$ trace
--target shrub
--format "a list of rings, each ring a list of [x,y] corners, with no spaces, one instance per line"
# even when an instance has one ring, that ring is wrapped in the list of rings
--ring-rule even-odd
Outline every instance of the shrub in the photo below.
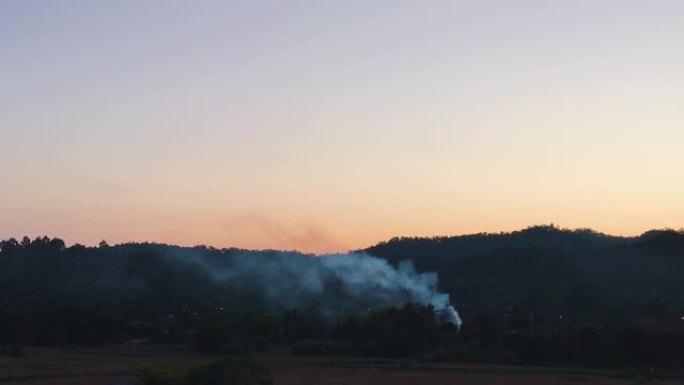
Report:
[[[14,345],[12,346],[4,346],[0,347],[0,356],[6,356],[14,358],[19,358],[24,356],[24,351],[22,346]]]
[[[205,365],[189,369],[183,369],[167,366],[156,368],[144,366],[138,370],[138,385],[271,385],[273,381],[269,370],[265,367],[250,360],[231,357],[225,357],[213,361]]]

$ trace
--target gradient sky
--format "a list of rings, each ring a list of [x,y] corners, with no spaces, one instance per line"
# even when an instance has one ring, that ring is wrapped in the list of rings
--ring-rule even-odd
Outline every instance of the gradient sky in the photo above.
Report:
[[[629,235],[653,228],[684,227],[684,2],[651,0],[495,1],[170,1],[166,0],[66,1],[1,0],[0,9],[0,238],[43,235],[58,236],[71,243],[154,241],[179,244],[297,249],[318,252],[364,247],[397,235],[438,235],[511,230],[543,222]]]

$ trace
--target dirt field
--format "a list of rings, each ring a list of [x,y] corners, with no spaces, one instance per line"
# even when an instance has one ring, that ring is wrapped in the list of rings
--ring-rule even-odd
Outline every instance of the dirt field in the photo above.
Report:
[[[450,384],[469,385],[494,385],[498,384],[519,385],[565,385],[680,384],[680,381],[649,380],[635,376],[619,376],[615,373],[575,369],[554,369],[496,366],[447,364],[430,364],[393,360],[349,358],[311,357],[291,357],[276,353],[256,358],[272,368],[276,385],[371,385],[412,385],[419,384],[442,385]],[[158,347],[133,345],[125,346],[73,349],[26,349],[26,355],[21,358],[0,357],[0,385],[121,385],[133,383],[135,370],[140,364],[163,365],[197,365],[211,358],[200,356],[183,347]]]

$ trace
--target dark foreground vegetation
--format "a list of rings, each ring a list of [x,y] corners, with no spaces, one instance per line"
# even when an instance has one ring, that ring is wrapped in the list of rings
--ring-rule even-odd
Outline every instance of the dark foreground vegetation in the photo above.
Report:
[[[436,271],[440,276],[440,288],[450,294],[465,321],[461,330],[438,320],[432,307],[417,304],[325,314],[325,304],[313,302],[297,308],[274,307],[263,293],[241,290],[212,276],[194,263],[187,263],[187,255],[207,266],[220,266],[224,260],[239,258],[272,258],[271,252],[251,252],[237,249],[189,248],[151,244],[134,244],[66,247],[62,240],[46,238],[1,241],[0,248],[0,344],[3,354],[18,354],[21,346],[38,345],[72,346],[120,343],[189,344],[200,351],[222,354],[242,354],[266,351],[274,345],[290,345],[292,353],[302,355],[359,355],[420,358],[429,360],[567,366],[684,369],[684,321],[680,318],[684,312],[684,233],[676,231],[653,231],[634,238],[612,237],[587,230],[571,231],[544,225],[508,234],[485,234],[427,239],[401,237],[365,250],[394,264],[411,259],[419,271]]]
[[[202,385],[255,385],[271,382],[281,385],[326,384],[382,385],[412,385],[419,384],[442,385],[489,385],[493,384],[522,385],[538,384],[549,385],[576,385],[580,383],[588,385],[632,385],[636,384],[667,385],[681,384],[682,377],[676,373],[666,373],[648,368],[598,370],[592,369],[475,364],[429,361],[407,358],[300,356],[288,355],[283,347],[276,347],[268,352],[240,358],[212,357],[193,351],[188,346],[119,344],[106,346],[82,347],[26,347],[26,358],[0,358],[0,384],[12,385],[183,385],[202,378]]]
[[[169,365],[160,367],[145,365],[137,370],[138,385],[270,385],[274,383],[270,372],[266,367],[248,359],[225,357],[216,359],[207,364],[195,367],[187,368]]]

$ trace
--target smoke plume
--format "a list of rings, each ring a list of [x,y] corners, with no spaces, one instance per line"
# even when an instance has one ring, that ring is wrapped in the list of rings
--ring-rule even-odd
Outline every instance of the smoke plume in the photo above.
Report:
[[[218,261],[196,258],[188,262],[200,265],[217,283],[242,301],[242,305],[252,305],[277,309],[308,309],[327,315],[352,312],[356,313],[383,307],[400,306],[408,302],[432,305],[441,320],[460,326],[462,320],[450,303],[449,295],[437,290],[437,273],[418,273],[410,262],[403,262],[396,268],[385,260],[362,253],[324,255],[319,257],[287,252],[265,251],[261,252],[238,252],[230,254]]]

